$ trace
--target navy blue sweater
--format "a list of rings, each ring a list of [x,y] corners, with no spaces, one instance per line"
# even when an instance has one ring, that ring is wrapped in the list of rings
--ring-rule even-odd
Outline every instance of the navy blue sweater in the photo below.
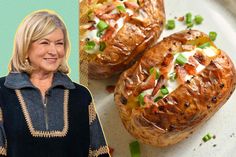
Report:
[[[109,156],[108,149],[99,121],[96,114],[91,96],[87,88],[75,83],[70,84],[70,81],[65,74],[56,73],[54,77],[54,82],[56,82],[49,91],[48,106],[48,110],[43,110],[43,102],[41,105],[36,92],[40,92],[31,83],[26,73],[10,74],[6,77],[0,78],[0,142],[0,155],[10,157],[80,157],[95,156],[104,157]],[[45,117],[45,113],[50,115]],[[55,96],[60,95],[59,98]],[[64,100],[67,98],[68,102]],[[48,124],[44,125],[46,121]]]

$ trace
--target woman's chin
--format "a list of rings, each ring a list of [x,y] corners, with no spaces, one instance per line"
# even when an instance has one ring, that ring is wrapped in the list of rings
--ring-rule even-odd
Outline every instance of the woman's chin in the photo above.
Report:
[[[53,67],[47,66],[49,67],[39,68],[35,69],[33,73],[44,73],[49,74],[50,73],[54,73],[58,71],[58,66],[54,67]]]

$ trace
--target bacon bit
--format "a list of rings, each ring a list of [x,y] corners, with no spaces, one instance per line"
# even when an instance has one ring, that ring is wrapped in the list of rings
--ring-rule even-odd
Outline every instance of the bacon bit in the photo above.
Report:
[[[154,105],[153,99],[152,101],[151,95],[145,95],[144,98],[144,102],[146,107],[148,107],[152,105],[153,103]]]
[[[156,94],[159,90],[165,83],[165,80],[163,75],[162,74],[159,78],[157,83],[153,90],[152,95],[153,96],[157,95]]]
[[[152,114],[156,114],[161,112],[165,112],[165,106],[167,105],[163,105],[155,104],[151,106],[151,112]]]
[[[125,16],[124,22],[130,21],[131,17],[131,15],[130,17],[128,13],[126,13],[126,18]]]
[[[100,38],[104,41],[106,41],[111,38],[113,33],[115,32],[115,28],[111,26],[106,30],[105,34]]]
[[[112,157],[114,150],[114,148],[113,148],[109,146],[108,145],[109,151],[109,153]]]
[[[95,25],[93,24],[97,24],[96,23],[95,21],[88,21],[87,23],[80,26],[80,29],[89,30]]]
[[[160,65],[167,67],[172,61],[174,57],[171,53],[168,53],[164,58],[162,64]]]
[[[197,51],[194,55],[193,57],[201,64],[204,65],[206,64],[206,59],[202,52],[201,51]]]
[[[109,20],[108,22],[109,26],[116,28],[115,27],[116,23],[117,25],[116,21],[112,20]]]
[[[151,75],[150,74],[146,80],[144,81],[146,82],[142,82],[141,85],[140,83],[136,89],[135,88],[134,95],[136,96],[142,91],[156,87],[155,86],[156,72],[155,70]]]
[[[159,112],[157,111],[159,111],[157,106],[153,106],[152,109],[152,114],[155,114]]]
[[[91,31],[96,29],[96,28],[93,24],[92,26],[87,29]]]
[[[181,22],[184,21],[184,16],[181,16],[180,18],[179,16],[177,20]]]
[[[87,30],[94,25],[91,23],[87,23],[82,25],[81,24],[80,29]]]
[[[168,74],[169,70],[172,66],[172,63],[171,65],[173,58],[174,60],[174,56],[173,55],[169,53],[170,54],[168,54],[165,56],[161,65],[162,65],[160,69],[160,71],[164,76],[166,78]]]
[[[118,24],[116,23],[114,26],[115,30],[116,29],[118,28]]]
[[[137,14],[134,14],[133,16],[132,14],[130,18],[127,18],[128,21],[128,19],[132,19],[132,21],[133,21],[139,25],[142,25],[144,27],[148,26],[146,24],[145,26],[147,19],[145,19]]]
[[[187,74],[184,68],[181,66],[177,64],[175,67],[176,71],[177,79],[180,84],[183,84],[185,82],[185,78]]]
[[[115,5],[111,4],[110,4],[106,6],[95,10],[94,12],[96,16],[100,18],[102,15],[109,13],[113,10],[115,9]]]
[[[218,64],[212,61],[208,64],[210,65],[207,67],[211,72],[210,75],[212,75],[208,77],[210,77],[218,80],[221,78],[222,78],[223,73],[220,72],[220,70],[217,70],[221,68],[221,65]]]
[[[188,62],[195,66],[196,68],[199,64],[193,56],[190,56]]]
[[[109,93],[114,93],[115,87],[114,85],[109,85],[107,86],[106,87],[106,91]]]
[[[142,91],[144,90],[153,88],[155,86],[156,72],[155,70],[150,76],[149,74],[149,76],[146,80],[146,81],[141,83],[141,87]]]
[[[99,18],[103,20],[111,20],[112,19],[116,21],[117,20],[122,16],[119,14],[104,14],[99,17]]]
[[[126,2],[128,1],[124,2],[125,7],[129,9],[136,10],[140,7],[139,6],[137,3],[133,2]]]
[[[184,63],[184,68],[187,72],[188,74],[192,75],[196,74],[196,67],[194,65],[187,63],[185,65]]]

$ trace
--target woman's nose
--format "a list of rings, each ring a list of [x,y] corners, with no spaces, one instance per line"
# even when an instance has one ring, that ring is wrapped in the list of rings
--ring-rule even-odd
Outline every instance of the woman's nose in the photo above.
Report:
[[[57,51],[55,43],[50,43],[48,54],[49,53],[53,55],[56,55]]]

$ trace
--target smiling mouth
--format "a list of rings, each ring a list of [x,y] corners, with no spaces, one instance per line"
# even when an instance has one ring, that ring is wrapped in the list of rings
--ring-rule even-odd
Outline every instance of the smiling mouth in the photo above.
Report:
[[[51,63],[55,63],[57,60],[57,58],[44,58],[47,62]]]

